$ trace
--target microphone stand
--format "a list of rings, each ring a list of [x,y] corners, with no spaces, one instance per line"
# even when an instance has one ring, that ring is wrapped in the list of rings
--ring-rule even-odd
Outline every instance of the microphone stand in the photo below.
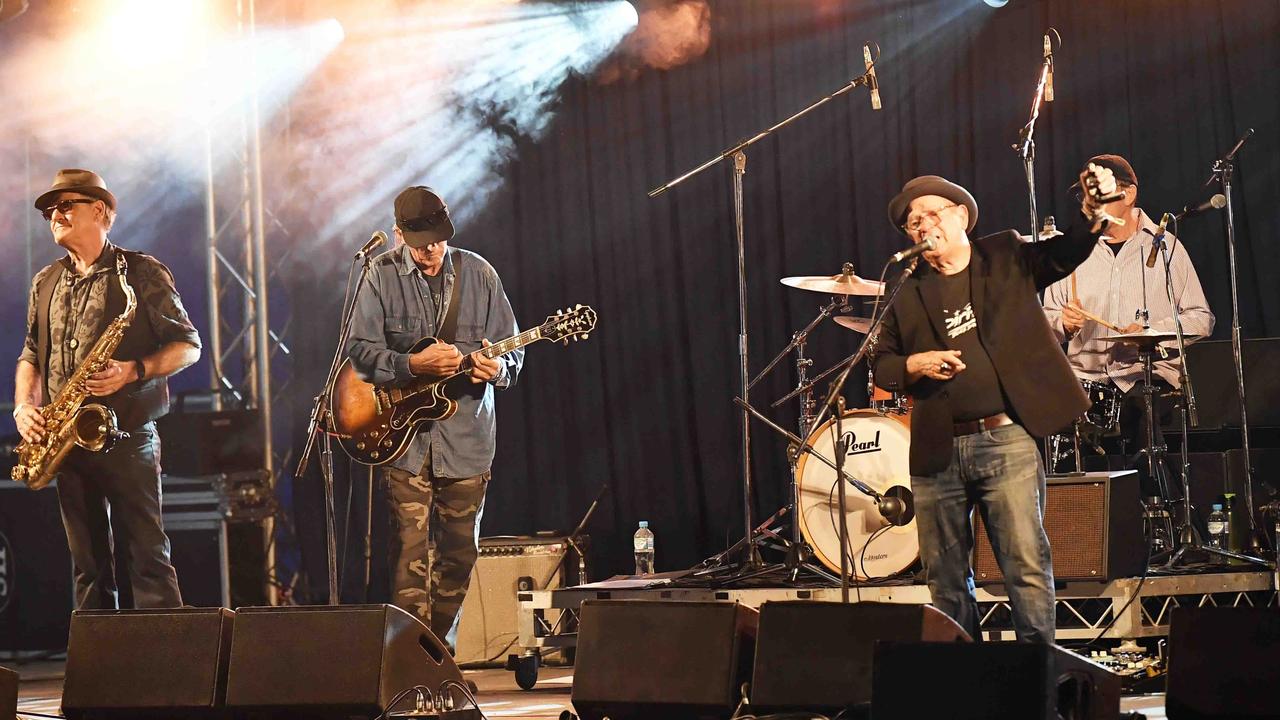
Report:
[[[1038,241],[1038,229],[1039,225],[1034,172],[1035,145],[1034,140],[1035,125],[1039,117],[1042,103],[1045,99],[1045,93],[1048,80],[1052,67],[1052,53],[1044,58],[1032,103],[1029,120],[1019,132],[1019,142],[1012,145],[1022,160],[1028,188],[1028,196],[1030,216],[1030,236],[1033,242]],[[1056,30],[1049,28],[1056,35]]]
[[[362,261],[362,268],[349,304],[344,301],[344,311],[340,326],[339,340],[336,346],[325,381],[319,394],[314,398],[307,431],[307,439],[295,472],[295,478],[302,479],[308,466],[317,438],[321,438],[321,469],[324,493],[328,599],[328,605],[340,605],[339,597],[336,540],[336,529],[333,484],[332,419],[330,415],[330,403],[334,385],[350,333],[350,326],[359,292],[366,280],[371,266],[369,253],[357,253],[356,258]],[[369,557],[368,538],[366,538],[365,556]]]
[[[1212,547],[1195,541],[1195,529],[1192,523],[1190,495],[1190,468],[1188,452],[1188,426],[1199,426],[1198,411],[1187,361],[1185,338],[1180,317],[1180,305],[1175,296],[1171,274],[1171,253],[1168,242],[1158,237],[1160,251],[1166,272],[1166,290],[1173,311],[1174,325],[1180,358],[1179,369],[1180,383],[1184,397],[1181,415],[1181,440],[1182,486],[1184,511],[1183,524],[1179,531],[1179,545],[1163,568],[1172,570],[1186,554],[1188,550],[1198,550],[1209,554],[1259,565],[1270,568],[1271,564],[1265,560],[1225,549]]]
[[[1239,299],[1233,205],[1231,186],[1234,166],[1233,162],[1236,155],[1255,130],[1250,127],[1224,157],[1215,161],[1207,185],[1217,180],[1221,184],[1222,192],[1226,198],[1226,236],[1228,245],[1232,310],[1232,358],[1236,376],[1237,396],[1240,412],[1244,474],[1244,491],[1249,527],[1251,548],[1256,550],[1267,548],[1266,538],[1259,533],[1255,523],[1252,484],[1252,464],[1246,406],[1246,394],[1242,360],[1241,329],[1239,317]]]
[[[746,166],[746,149],[821,106],[861,85],[870,86],[872,76],[867,72],[851,80],[838,90],[818,100],[787,118],[721,152],[689,171],[648,192],[648,196],[653,199],[688,179],[729,158],[733,159],[732,180],[737,266],[739,330],[738,341],[740,397],[746,401],[749,396],[748,342],[746,289],[745,230],[743,203],[743,178]],[[748,411],[744,409],[741,418],[742,501],[744,515],[745,565],[757,569],[762,563],[753,540],[755,531],[752,509],[752,477],[750,459],[750,421]]]

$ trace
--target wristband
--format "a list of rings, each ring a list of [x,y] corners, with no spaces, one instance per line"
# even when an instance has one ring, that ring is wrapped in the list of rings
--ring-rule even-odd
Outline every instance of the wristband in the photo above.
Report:
[[[144,363],[140,358],[133,361],[135,363],[137,371],[137,381],[141,382],[146,376],[146,367]]]

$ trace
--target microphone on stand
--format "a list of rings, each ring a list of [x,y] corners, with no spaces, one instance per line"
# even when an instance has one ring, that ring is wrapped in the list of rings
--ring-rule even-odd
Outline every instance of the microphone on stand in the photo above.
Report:
[[[1224,208],[1227,204],[1225,194],[1218,193],[1194,206],[1190,205],[1185,206],[1175,217],[1175,221],[1181,221],[1183,218],[1193,216],[1211,210]]]
[[[890,259],[890,263],[897,263],[910,258],[913,258],[924,253],[935,249],[936,245],[934,239],[929,239],[917,244],[912,247],[894,254]]]
[[[874,112],[882,109],[882,105],[879,90],[879,86],[875,68],[868,43],[864,43],[863,49],[864,61],[870,91],[871,105]]]
[[[1054,101],[1053,77],[1054,67],[1051,38],[1050,34],[1046,32],[1043,39],[1043,56],[1047,66],[1046,79],[1043,99],[1047,103]]]
[[[354,256],[356,258],[362,258],[366,257],[374,250],[380,247],[387,242],[387,236],[384,232],[379,230],[373,233],[371,237]]]
[[[1159,225],[1158,232],[1153,236],[1152,247],[1145,264],[1147,268],[1153,268],[1155,264],[1160,248],[1165,236],[1168,223],[1173,216],[1166,212],[1162,217]]]

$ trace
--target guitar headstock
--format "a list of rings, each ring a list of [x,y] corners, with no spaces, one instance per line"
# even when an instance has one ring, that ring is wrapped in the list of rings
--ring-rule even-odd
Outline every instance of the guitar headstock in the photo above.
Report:
[[[585,340],[596,326],[597,314],[590,306],[576,305],[571,309],[565,309],[547,317],[540,329],[540,333],[543,338],[552,341],[562,341],[567,345],[570,339],[576,340]]]

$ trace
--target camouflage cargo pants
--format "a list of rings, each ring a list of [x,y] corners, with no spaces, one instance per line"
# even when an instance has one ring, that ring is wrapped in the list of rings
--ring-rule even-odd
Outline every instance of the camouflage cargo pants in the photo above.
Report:
[[[395,510],[398,541],[393,570],[393,603],[421,620],[438,637],[454,646],[457,620],[478,554],[479,528],[490,473],[460,479],[431,477],[428,464],[427,473],[417,475],[395,468],[384,468],[392,506]]]

